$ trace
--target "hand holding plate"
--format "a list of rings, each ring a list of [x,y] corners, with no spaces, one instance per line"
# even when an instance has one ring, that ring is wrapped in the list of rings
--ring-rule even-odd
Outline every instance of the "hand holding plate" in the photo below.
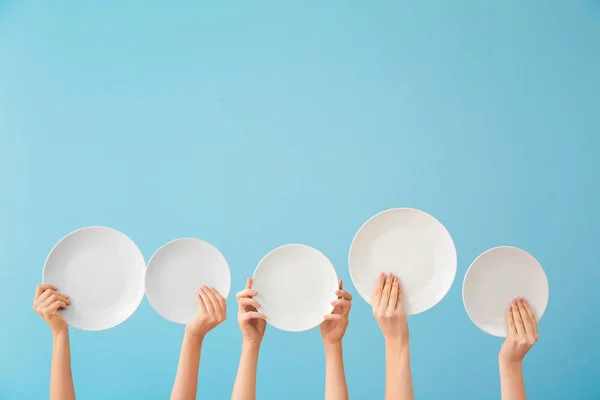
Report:
[[[226,319],[226,302],[216,289],[205,286],[202,286],[198,293],[198,303],[199,301],[198,313],[194,319],[186,327],[186,332],[201,339],[211,330],[213,329]]]
[[[499,353],[499,359],[501,363],[520,365],[527,353],[538,340],[537,320],[531,308],[526,300],[522,298],[518,298],[513,300],[506,313],[506,319],[508,335]]]
[[[237,293],[236,297],[238,301],[238,321],[243,337],[244,342],[253,345],[260,345],[266,329],[266,322],[267,316],[257,311],[262,305],[252,298],[258,294],[258,292],[252,289],[253,279],[249,278],[245,289]]]
[[[407,319],[403,311],[402,294],[402,289],[398,277],[391,274],[387,275],[382,273],[379,277],[376,285],[372,303],[373,313],[385,338],[386,343],[397,341],[400,345],[408,343],[409,333]]]
[[[335,307],[331,314],[324,316],[325,321],[320,324],[320,329],[323,340],[325,344],[336,344],[341,342],[347,328],[349,315],[352,303],[352,296],[347,291],[343,290],[343,285],[342,280],[339,280],[339,290],[335,292],[338,297],[339,298],[331,303]]]
[[[36,312],[49,326],[54,336],[55,336],[62,332],[67,330],[68,325],[58,310],[65,309],[72,303],[67,296],[58,292],[58,288],[52,285],[46,284],[37,286],[34,298],[33,308]]]

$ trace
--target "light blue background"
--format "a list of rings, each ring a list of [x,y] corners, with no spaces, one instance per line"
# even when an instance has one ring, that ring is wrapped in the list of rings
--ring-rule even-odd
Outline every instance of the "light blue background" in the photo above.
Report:
[[[162,244],[177,237],[198,236],[218,246],[231,264],[233,293],[241,288],[262,256],[278,245],[301,241],[327,253],[352,292],[346,257],[352,237],[363,222],[378,211],[399,205],[420,208],[437,217],[453,235],[459,254],[458,276],[448,296],[429,312],[410,318],[414,382],[417,399],[499,399],[496,357],[502,340],[483,334],[469,320],[461,303],[461,281],[472,259],[490,247],[507,244],[524,247],[541,261],[549,277],[551,295],[539,342],[527,358],[525,369],[528,392],[532,399],[600,399],[599,225],[600,177],[600,4],[599,0],[545,1],[310,1],[154,2],[0,1],[0,281],[3,312],[0,321],[0,399],[39,399],[47,397],[51,343],[50,332],[30,307],[47,252],[64,235],[80,226],[100,224],[118,228],[135,240],[147,259]],[[76,391],[81,399],[165,399],[171,391],[183,328],[160,318],[145,300],[132,318],[117,328],[99,333],[71,331]],[[293,335],[269,328],[260,354],[258,399],[319,399],[324,392],[324,359],[318,330]],[[345,360],[352,399],[383,399],[384,359],[382,339],[366,303],[357,295],[345,341]],[[199,399],[226,399],[230,395],[240,350],[234,298],[229,296],[230,318],[206,340],[202,355]]]

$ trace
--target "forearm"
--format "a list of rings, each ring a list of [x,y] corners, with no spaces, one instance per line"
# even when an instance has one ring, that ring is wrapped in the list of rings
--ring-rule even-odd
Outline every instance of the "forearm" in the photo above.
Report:
[[[343,361],[343,352],[341,343],[335,344],[325,344],[326,370],[325,400],[348,400],[348,393]]]
[[[256,344],[250,344],[244,343],[242,346],[242,351],[238,370],[231,399],[234,400],[255,400],[256,396],[256,389],[257,367],[260,345]]]
[[[522,363],[518,362],[506,362],[500,361],[499,365],[500,367],[501,389],[501,396],[502,400],[526,400],[524,381],[522,370]]]
[[[414,397],[410,364],[410,353],[408,340],[404,341],[392,341],[386,342],[386,389],[385,400],[413,400]]]
[[[201,349],[203,338],[186,333],[183,340],[177,373],[171,397],[171,400],[195,400],[197,392],[199,366],[201,353]]]
[[[75,400],[75,395],[72,377],[70,354],[70,348],[68,330],[64,330],[53,337],[53,345],[51,371],[50,390],[50,400]]]

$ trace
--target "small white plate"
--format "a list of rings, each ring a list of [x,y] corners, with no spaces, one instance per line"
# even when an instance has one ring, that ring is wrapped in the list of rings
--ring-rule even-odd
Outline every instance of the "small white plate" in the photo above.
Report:
[[[506,337],[506,312],[511,300],[517,297],[524,297],[530,305],[534,313],[539,320],[545,312],[549,297],[549,290],[548,281],[544,271],[539,262],[527,252],[519,248],[508,246],[503,246],[487,250],[475,259],[468,269],[463,282],[463,302],[468,315],[475,325],[488,334],[500,337]]]
[[[259,292],[255,298],[262,306],[259,311],[267,315],[267,321],[280,330],[297,332],[312,329],[321,323],[326,315],[333,311],[332,301],[337,298],[335,293],[338,289],[338,279],[334,267],[328,258],[321,252],[309,246],[300,244],[288,244],[275,249],[266,255],[259,263],[254,273],[253,282],[253,289]]]
[[[157,250],[148,263],[145,282],[148,301],[158,314],[170,321],[181,324],[186,324],[192,321],[197,314],[198,308],[198,292],[200,287],[204,285],[216,288],[225,299],[229,293],[231,280],[229,267],[225,258],[216,247],[202,240],[194,238],[180,238],[167,243]]]
[[[44,266],[42,277],[42,282],[57,286],[61,292],[69,296],[72,303],[67,310],[60,311],[68,324],[75,328],[92,331],[104,330],[119,325],[133,314],[141,302],[144,292],[144,284],[145,262],[142,254],[134,242],[124,234],[111,228],[99,226],[92,226],[79,229],[62,238],[49,253]]]
[[[456,251],[452,238],[444,226],[432,216],[419,210],[407,208],[397,208],[384,211],[372,217],[359,229],[352,242],[349,254],[349,266],[351,278],[359,294],[370,304],[373,291],[378,278],[382,272],[391,273],[398,276],[402,285],[405,315],[411,315],[426,311],[442,300],[449,290],[455,278],[457,263]]]

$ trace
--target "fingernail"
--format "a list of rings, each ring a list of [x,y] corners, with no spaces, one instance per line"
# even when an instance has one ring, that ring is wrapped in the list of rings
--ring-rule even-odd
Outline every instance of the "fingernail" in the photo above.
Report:
[[[509,306],[508,310],[511,311],[512,311],[512,306]]]
[[[516,300],[512,300],[512,305],[516,306]]]

